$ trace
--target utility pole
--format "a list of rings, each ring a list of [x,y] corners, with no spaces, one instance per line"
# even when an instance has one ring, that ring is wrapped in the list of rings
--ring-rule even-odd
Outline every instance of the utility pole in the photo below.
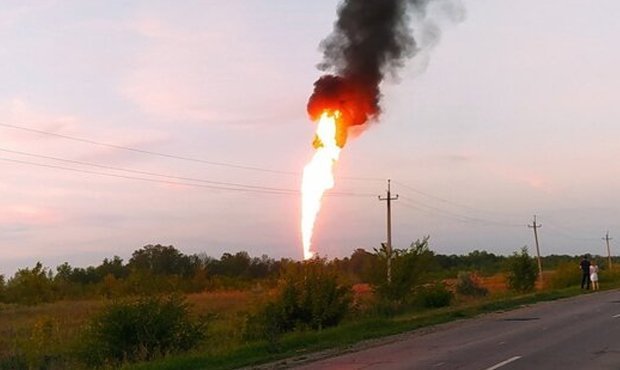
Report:
[[[534,232],[536,248],[537,256],[538,267],[541,284],[543,283],[542,266],[540,254],[539,244],[538,240],[537,231],[538,228],[542,227],[542,225],[537,223],[536,219],[536,215],[534,215],[533,218],[533,223],[532,225],[528,225],[529,228],[533,228]]]
[[[609,237],[609,232],[607,232],[604,238],[601,238],[606,241],[607,250],[608,254],[608,265],[610,272],[612,269],[612,262],[610,250],[610,246],[609,241],[613,239]]]
[[[378,196],[379,201],[387,201],[387,242],[386,246],[387,262],[387,280],[389,285],[391,282],[391,262],[392,254],[391,231],[391,201],[399,199],[397,194],[394,198],[391,194],[390,184],[391,180],[388,178],[387,196],[384,198]]]

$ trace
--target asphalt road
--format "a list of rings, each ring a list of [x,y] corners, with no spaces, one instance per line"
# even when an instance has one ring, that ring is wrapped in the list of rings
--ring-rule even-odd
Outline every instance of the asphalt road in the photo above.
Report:
[[[305,364],[295,368],[300,369],[441,369],[487,370],[544,369],[620,369],[620,290],[582,294],[577,297],[550,302],[545,302],[502,313],[495,313],[476,318],[437,326],[429,330],[415,331],[394,342]]]

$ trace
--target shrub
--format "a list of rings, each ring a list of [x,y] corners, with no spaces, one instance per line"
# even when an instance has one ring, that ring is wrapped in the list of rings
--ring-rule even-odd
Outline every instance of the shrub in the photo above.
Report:
[[[507,284],[510,289],[522,293],[531,291],[534,289],[536,280],[538,277],[538,272],[537,265],[534,259],[529,256],[527,247],[523,247],[520,253],[516,252],[507,259]]]
[[[473,297],[480,297],[485,296],[489,293],[488,289],[480,285],[480,281],[477,275],[473,273],[464,271],[460,271],[457,276],[456,287],[456,292],[461,295]]]
[[[420,305],[426,308],[437,308],[449,306],[453,298],[453,293],[449,290],[447,288],[444,283],[438,281],[437,283],[425,286],[418,289],[416,293],[416,299]]]
[[[339,284],[337,274],[326,263],[325,259],[316,258],[299,264],[291,265],[286,272],[277,299],[267,304],[256,314],[249,316],[245,335],[246,339],[266,339],[272,344],[276,344],[279,334],[299,328],[310,328],[318,331],[326,327],[338,325],[350,309],[352,300],[350,287]]]
[[[99,366],[105,364],[118,364],[124,361],[148,360],[155,357],[188,350],[197,346],[205,336],[206,323],[204,319],[196,319],[190,315],[189,306],[183,298],[173,296],[166,298],[154,297],[142,298],[132,301],[121,301],[110,304],[91,320],[90,325],[85,334],[84,347],[81,352],[82,359],[90,366]]]
[[[429,249],[428,241],[430,237],[426,237],[413,243],[412,242],[408,249],[395,249],[392,251],[391,264],[391,282],[387,282],[386,275],[387,250],[385,246],[380,250],[375,249],[379,264],[374,277],[373,275],[373,288],[380,299],[380,305],[388,307],[398,307],[411,302],[414,290],[428,281],[429,270],[432,270],[434,262],[433,254]]]
[[[262,307],[257,313],[248,315],[243,335],[244,339],[249,340],[265,340],[267,343],[267,350],[270,352],[277,352],[280,348],[280,337],[287,329],[284,324],[286,321],[282,313],[282,308],[280,302],[269,302]]]

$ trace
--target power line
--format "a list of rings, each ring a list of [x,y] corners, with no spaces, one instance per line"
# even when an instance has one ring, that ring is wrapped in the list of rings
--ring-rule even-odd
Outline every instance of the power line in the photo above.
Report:
[[[499,214],[499,213],[481,209],[477,208],[471,206],[456,202],[431,194],[424,192],[409,185],[398,181],[393,181],[394,183],[404,187],[416,193],[429,198],[436,200],[440,202],[458,207],[475,211],[480,212],[491,214]]]
[[[246,188],[229,187],[213,185],[207,185],[191,183],[186,183],[141,177],[108,173],[88,170],[67,167],[55,165],[32,162],[8,158],[4,158],[0,157],[1,162],[2,161],[41,167],[73,172],[98,175],[103,176],[135,180],[156,183],[197,187],[218,190],[224,190],[276,194],[289,194],[294,193],[289,191],[269,190],[262,190]]]
[[[32,157],[57,161],[105,169],[151,176],[168,178],[172,179],[212,184],[217,185],[223,185],[265,190],[284,191],[289,191],[288,189],[274,188],[269,187],[236,183],[215,181],[195,178],[170,175],[168,175],[152,172],[105,165],[56,157],[25,152],[1,148],[0,147],[0,152],[15,154]]]
[[[165,153],[158,152],[141,149],[98,141],[84,138],[67,135],[41,130],[15,125],[4,123],[0,123],[0,126],[20,130],[38,134],[57,137],[68,140],[94,145],[132,152],[173,159],[195,162],[211,165],[228,167],[240,169],[291,175],[298,175],[298,173],[251,166],[241,165],[230,163],[206,160],[198,158]]]
[[[293,175],[298,176],[302,173],[298,172],[277,170],[276,169],[254,166],[244,165],[233,163],[207,160],[199,158],[160,152],[146,150],[122,145],[107,143],[95,140],[36,129],[28,127],[0,122],[0,127],[8,128],[44,135],[52,136],[68,140],[120,150],[171,159],[187,161],[209,165],[233,168],[245,170],[261,172],[284,175]],[[364,181],[382,181],[384,179],[363,177],[339,177],[343,180]]]
[[[462,217],[453,215],[454,214],[449,214],[435,210],[431,210],[419,207],[423,207],[425,206],[414,205],[402,197],[401,196],[402,203],[401,201],[401,206],[410,209],[423,212],[434,215],[439,216],[443,216],[460,222],[467,223],[471,223],[471,220],[463,219]]]
[[[476,217],[471,216],[453,212],[447,210],[432,206],[426,204],[409,198],[405,196],[400,197],[411,206],[416,207],[420,206],[445,215],[462,222],[470,222],[479,223],[498,226],[513,227],[523,227],[523,225],[514,223],[508,223]]]
[[[546,225],[547,227],[552,229],[554,234],[558,235],[567,239],[569,239],[579,241],[594,241],[599,239],[597,238],[581,237],[577,237],[568,233],[572,231],[565,228],[561,227],[557,225],[551,224],[547,221],[546,220]]]
[[[214,190],[229,191],[246,192],[266,194],[285,195],[298,195],[301,191],[292,189],[269,188],[267,187],[259,188],[243,187],[243,185],[235,186],[225,186],[201,184],[173,181],[134,176],[108,173],[74,168],[55,165],[50,164],[46,164],[0,157],[0,161],[15,163],[66,171],[118,178],[142,181],[153,183],[160,183],[172,185],[177,185],[202,188]],[[325,196],[335,196],[340,197],[344,196],[363,197],[373,196],[371,194],[367,194],[343,192],[328,192]]]

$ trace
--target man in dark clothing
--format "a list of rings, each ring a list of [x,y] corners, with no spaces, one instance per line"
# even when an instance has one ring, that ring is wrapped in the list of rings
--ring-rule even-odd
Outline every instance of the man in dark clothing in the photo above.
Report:
[[[580,266],[582,273],[581,288],[584,289],[584,285],[586,289],[590,289],[590,262],[587,255],[585,255],[581,261]]]

